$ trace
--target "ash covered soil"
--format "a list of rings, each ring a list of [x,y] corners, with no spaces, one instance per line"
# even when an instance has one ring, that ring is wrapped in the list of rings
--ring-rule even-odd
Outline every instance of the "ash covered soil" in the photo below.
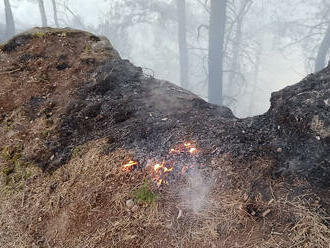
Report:
[[[299,83],[272,94],[271,107],[264,115],[243,119],[236,118],[229,109],[209,104],[197,96],[170,83],[145,75],[140,68],[121,58],[107,39],[85,32],[68,29],[42,29],[36,28],[15,37],[0,47],[0,168],[2,173],[0,196],[0,246],[5,247],[291,247],[329,247],[330,239],[329,219],[330,201],[330,68],[308,76]],[[166,176],[167,183],[157,187],[149,169],[157,161],[170,161],[174,172]],[[196,155],[181,151],[174,155],[169,153],[188,142],[196,149]],[[129,171],[122,170],[123,164],[130,160],[138,165]]]

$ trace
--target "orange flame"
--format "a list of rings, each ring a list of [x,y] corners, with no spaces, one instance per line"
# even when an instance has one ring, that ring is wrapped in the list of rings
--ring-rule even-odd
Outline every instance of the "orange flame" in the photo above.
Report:
[[[169,168],[165,167],[163,169],[164,172],[169,172],[173,171],[173,168]]]
[[[155,164],[154,167],[154,171],[157,173],[162,167],[163,169],[163,165],[161,164]]]
[[[122,170],[125,171],[129,172],[133,170],[134,170],[134,169],[138,164],[138,162],[131,160],[122,166]]]
[[[197,149],[194,147],[193,147],[189,149],[189,152],[192,154],[197,152]]]
[[[151,171],[151,176],[156,185],[160,186],[168,183],[168,178],[169,174],[175,170],[174,166],[176,166],[176,162],[174,161],[172,156],[170,161],[164,161],[160,163],[156,163],[149,167]],[[197,154],[198,150],[193,142],[184,142],[169,150],[169,154],[178,155],[178,156],[185,155],[189,155],[193,156]],[[138,166],[138,162],[131,160],[123,165],[122,170],[128,172],[132,171]],[[195,166],[193,163],[192,165],[180,166],[178,169],[179,173],[181,170],[181,174],[185,174],[189,170],[194,168]]]
[[[170,172],[174,169],[172,168],[170,168],[166,167],[164,163],[159,164],[158,162],[157,164],[155,164],[153,168],[154,168],[154,170],[156,173],[161,172],[165,172],[163,173]]]

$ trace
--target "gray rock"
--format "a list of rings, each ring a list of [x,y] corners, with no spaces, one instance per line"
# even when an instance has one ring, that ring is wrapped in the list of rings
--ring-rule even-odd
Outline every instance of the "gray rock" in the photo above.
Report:
[[[135,204],[133,200],[131,199],[130,199],[126,201],[126,206],[130,209],[132,209],[133,208]]]

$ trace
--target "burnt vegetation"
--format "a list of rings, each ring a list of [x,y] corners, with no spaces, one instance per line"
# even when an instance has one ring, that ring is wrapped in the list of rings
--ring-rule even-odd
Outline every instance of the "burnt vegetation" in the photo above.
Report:
[[[99,50],[99,43],[105,40],[89,33],[68,29],[46,29],[33,29],[12,39],[1,47],[0,121],[1,149],[0,167],[3,179],[1,183],[0,228],[9,235],[0,238],[0,244],[6,247],[25,247],[33,245],[40,247],[80,247],[84,244],[91,247],[175,247],[180,244],[184,247],[233,247],[234,243],[246,247],[285,247],[303,244],[307,247],[325,247],[329,244],[330,132],[330,67],[310,75],[297,84],[272,94],[270,110],[263,115],[242,119],[236,118],[227,107],[211,105],[192,93],[170,83],[145,75],[141,68],[120,57],[110,44]],[[168,183],[157,186],[150,177],[154,160],[163,162],[167,167],[161,173],[167,173],[173,167],[173,173],[166,178]],[[139,163],[133,170],[122,171],[123,161],[132,161]],[[181,143],[189,150],[172,154]],[[196,168],[183,168],[196,163]],[[9,216],[5,211],[14,211]]]

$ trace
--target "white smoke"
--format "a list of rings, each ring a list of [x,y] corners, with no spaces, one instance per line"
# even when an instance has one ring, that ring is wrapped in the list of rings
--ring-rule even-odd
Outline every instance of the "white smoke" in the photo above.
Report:
[[[196,214],[203,210],[208,208],[209,202],[208,196],[213,184],[210,178],[203,175],[201,171],[197,169],[193,169],[187,173],[187,183],[185,188],[181,192],[182,203],[185,208],[191,210]]]

